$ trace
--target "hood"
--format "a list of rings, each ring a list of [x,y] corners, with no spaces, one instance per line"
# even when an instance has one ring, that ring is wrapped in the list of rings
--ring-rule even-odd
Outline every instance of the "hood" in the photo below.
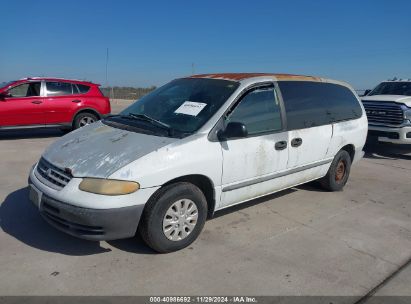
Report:
[[[97,122],[72,132],[61,138],[56,141],[47,148],[43,155],[46,160],[58,167],[65,169],[70,169],[74,177],[92,177],[107,178],[113,173],[129,163],[149,153],[157,150],[180,139],[154,136],[114,128],[106,125],[101,122]]]
[[[387,101],[405,104],[409,107],[411,107],[411,96],[397,95],[374,95],[372,96],[367,96],[361,97],[361,100],[366,101],[374,101],[379,102],[377,101],[387,102]]]

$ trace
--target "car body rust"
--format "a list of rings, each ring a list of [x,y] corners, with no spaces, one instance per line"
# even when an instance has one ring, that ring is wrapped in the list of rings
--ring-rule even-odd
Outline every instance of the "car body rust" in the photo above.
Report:
[[[188,78],[204,78],[219,79],[223,79],[235,81],[239,81],[251,78],[258,77],[263,77],[263,76],[275,78],[277,80],[285,81],[290,80],[296,80],[303,81],[301,80],[312,81],[316,81],[321,82],[322,78],[318,77],[302,75],[287,74],[279,73],[222,73],[216,73],[214,74],[201,74],[189,76]]]

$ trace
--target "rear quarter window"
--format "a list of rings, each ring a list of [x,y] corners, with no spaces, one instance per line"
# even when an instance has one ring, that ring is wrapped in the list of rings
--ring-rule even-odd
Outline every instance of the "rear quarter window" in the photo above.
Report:
[[[308,128],[346,120],[359,118],[362,114],[362,110],[356,97],[347,87],[336,84],[328,83],[324,83],[296,81],[282,81],[278,82],[284,102],[287,118],[287,126],[289,130]]]
[[[85,85],[81,84],[76,84],[77,87],[80,94],[82,94],[86,93],[90,90],[90,86]]]

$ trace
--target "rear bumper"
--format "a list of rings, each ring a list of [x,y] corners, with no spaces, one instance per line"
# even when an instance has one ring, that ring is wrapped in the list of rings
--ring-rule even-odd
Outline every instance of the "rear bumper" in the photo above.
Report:
[[[111,240],[131,237],[135,235],[140,217],[143,210],[143,206],[135,206],[100,210],[96,209],[81,208],[63,203],[44,195],[42,198],[39,208],[40,213],[47,222],[54,227],[68,234],[81,238],[89,240]]]
[[[411,127],[406,127],[396,128],[390,127],[376,126],[370,125],[368,135],[370,137],[374,137],[378,138],[378,141],[391,143],[396,144],[411,144]]]

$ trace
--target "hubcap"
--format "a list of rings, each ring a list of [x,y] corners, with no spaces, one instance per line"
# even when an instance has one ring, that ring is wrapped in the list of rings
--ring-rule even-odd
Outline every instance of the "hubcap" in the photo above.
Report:
[[[345,175],[346,170],[346,166],[344,161],[342,160],[340,160],[338,164],[336,169],[335,180],[338,182],[342,181]]]
[[[173,203],[167,211],[163,219],[163,232],[168,239],[172,241],[179,241],[187,237],[194,229],[197,223],[198,215],[198,210],[196,204],[192,201],[188,199],[182,199]]]
[[[82,127],[90,124],[96,121],[95,120],[95,119],[91,117],[87,116],[86,116],[82,118],[81,118],[79,122],[79,126]]]

